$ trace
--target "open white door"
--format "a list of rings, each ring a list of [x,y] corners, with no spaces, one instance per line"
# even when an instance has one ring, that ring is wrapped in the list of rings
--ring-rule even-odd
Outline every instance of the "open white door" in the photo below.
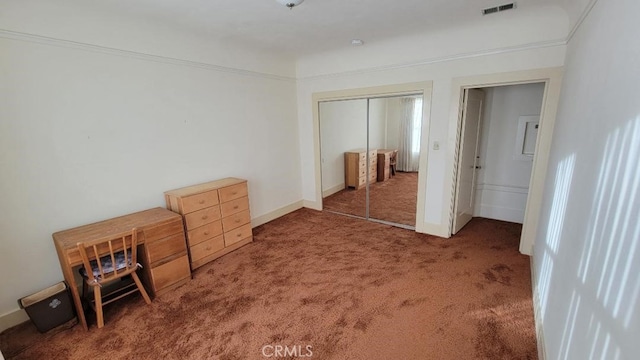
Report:
[[[466,89],[464,95],[462,120],[460,141],[459,145],[455,203],[452,233],[455,234],[472,219],[473,214],[477,168],[477,155],[480,132],[480,125],[484,100],[484,92],[479,89]]]

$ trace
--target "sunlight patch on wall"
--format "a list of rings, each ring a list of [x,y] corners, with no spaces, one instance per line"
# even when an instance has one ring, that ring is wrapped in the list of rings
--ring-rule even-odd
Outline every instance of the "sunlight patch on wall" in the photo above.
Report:
[[[595,297],[613,318],[623,317],[624,328],[629,327],[634,308],[638,306],[637,301],[640,290],[640,279],[633,273],[632,266],[638,255],[638,244],[640,236],[640,225],[638,221],[638,199],[640,188],[640,116],[617,129],[608,136],[602,165],[600,171],[594,202],[592,206],[592,222],[586,236],[587,241],[579,268],[578,275],[583,285],[591,279],[598,279]]]
[[[548,229],[547,230],[545,249],[542,258],[542,263],[539,286],[539,290],[541,305],[541,315],[544,316],[546,310],[550,284],[553,270],[553,264],[558,251],[559,240],[564,222],[567,203],[571,186],[571,182],[575,164],[575,154],[572,154],[558,163],[557,174],[554,185],[554,193]]]
[[[558,356],[563,359],[578,349],[570,349],[575,326],[586,326],[583,340],[591,344],[586,359],[620,359],[624,348],[634,346],[621,341],[625,332],[638,320],[640,285],[638,274],[640,231],[640,203],[637,199],[640,195],[640,116],[614,130],[607,136],[590,212],[590,222],[585,234],[576,278]],[[548,234],[548,245],[544,256],[554,256],[558,248],[557,242],[561,232],[556,216],[562,215],[561,221],[564,217],[563,209],[555,207],[565,201],[555,191]],[[562,187],[560,163],[556,189]],[[588,323],[579,318],[586,314],[591,314]],[[585,310],[579,312],[581,305]]]

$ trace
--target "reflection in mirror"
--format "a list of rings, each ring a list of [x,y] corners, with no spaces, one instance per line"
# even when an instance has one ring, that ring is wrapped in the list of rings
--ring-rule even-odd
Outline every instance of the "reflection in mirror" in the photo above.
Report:
[[[377,150],[377,181],[371,184],[369,188],[369,218],[409,226],[415,226],[416,220],[416,213],[418,174],[420,150],[420,141],[423,103],[422,96],[402,96],[395,97],[371,99],[369,111],[369,139],[372,150]]]
[[[358,158],[351,161],[352,167],[359,158],[360,153],[365,154],[367,143],[367,99],[352,100],[321,102],[319,109],[321,164],[323,207],[326,210],[366,218],[366,170],[363,178],[360,168],[346,168],[353,156]]]
[[[405,227],[413,227],[416,222],[417,189],[423,102],[421,95],[322,102],[319,109],[321,151],[323,206],[325,210],[403,225]]]

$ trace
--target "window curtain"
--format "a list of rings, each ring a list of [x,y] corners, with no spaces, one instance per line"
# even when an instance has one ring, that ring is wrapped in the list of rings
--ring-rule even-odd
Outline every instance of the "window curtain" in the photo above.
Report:
[[[397,170],[405,172],[417,172],[419,167],[420,143],[422,112],[422,99],[418,98],[406,97],[401,99],[402,111],[400,122],[400,137],[397,161]]]

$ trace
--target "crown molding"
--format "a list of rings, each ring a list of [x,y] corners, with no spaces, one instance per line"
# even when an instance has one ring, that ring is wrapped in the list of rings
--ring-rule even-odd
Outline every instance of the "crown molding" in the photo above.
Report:
[[[53,46],[80,50],[85,51],[148,61],[152,62],[197,68],[206,70],[267,79],[285,81],[296,81],[295,77],[271,74],[267,73],[236,68],[217,65],[164,56],[97,45],[61,39],[39,35],[25,33],[2,29],[0,29],[0,38],[15,40]]]
[[[536,49],[560,46],[566,45],[569,38],[498,48],[431,58],[416,61],[378,66],[356,70],[298,77],[278,75],[217,65],[164,56],[85,43],[2,29],[0,29],[0,38],[15,40],[73,49],[116,56],[131,58],[147,61],[203,69],[218,72],[283,81],[309,80],[358,75],[427,65],[450,61]],[[588,6],[579,22],[570,35],[572,35],[584,19],[597,0],[592,0],[592,5]]]
[[[297,77],[298,80],[309,80],[349,76],[366,74],[384,71],[421,66],[444,62],[493,55],[503,54],[528,50],[539,49],[567,45],[567,39],[558,39],[554,40],[525,44],[464,53],[463,53],[408,62],[373,67],[362,69],[324,74]]]
[[[598,1],[599,0],[591,0],[586,6],[578,20],[569,33],[567,37],[567,43],[571,40],[577,31],[588,16],[595,5]]]

